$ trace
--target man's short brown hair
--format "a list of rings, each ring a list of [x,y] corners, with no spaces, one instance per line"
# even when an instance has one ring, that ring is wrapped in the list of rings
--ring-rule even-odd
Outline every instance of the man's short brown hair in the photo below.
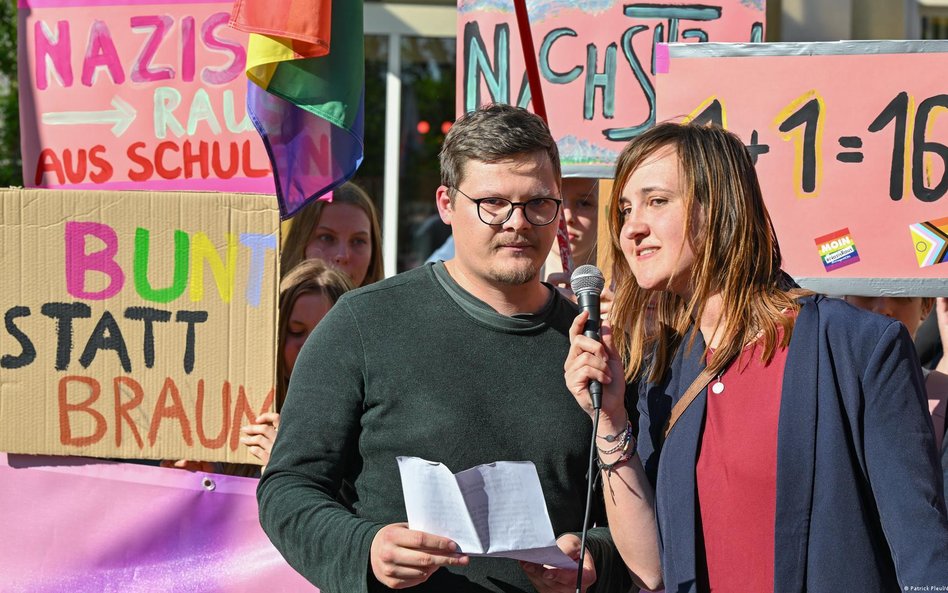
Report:
[[[544,152],[549,156],[555,177],[559,181],[561,173],[558,149],[547,125],[540,117],[524,109],[505,104],[495,103],[486,105],[464,115],[455,122],[446,136],[440,153],[441,183],[452,190],[460,185],[463,180],[463,171],[465,163],[472,160],[488,163],[494,163],[524,154]],[[449,193],[453,199],[454,191]]]

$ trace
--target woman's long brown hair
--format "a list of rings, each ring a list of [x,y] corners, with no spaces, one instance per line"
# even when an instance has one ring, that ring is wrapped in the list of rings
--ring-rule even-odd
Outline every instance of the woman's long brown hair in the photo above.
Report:
[[[662,123],[632,140],[618,157],[615,180],[608,209],[608,221],[614,265],[615,298],[610,318],[614,333],[614,343],[626,366],[626,380],[644,378],[656,382],[663,377],[688,330],[703,316],[709,296],[721,295],[723,325],[714,329],[723,338],[707,365],[712,373],[720,372],[747,344],[759,336],[763,347],[763,360],[770,361],[777,347],[788,345],[796,316],[786,314],[800,309],[796,299],[806,292],[792,289],[789,277],[781,270],[781,254],[773,226],[765,206],[752,159],[739,137],[718,127],[692,124]],[[619,202],[629,177],[644,161],[666,146],[675,146],[679,161],[681,187],[686,203],[685,236],[696,258],[689,272],[689,298],[678,296],[667,289],[652,291],[639,287],[619,244],[623,223]],[[695,329],[686,347],[691,348],[697,333]]]
[[[291,315],[297,300],[304,294],[323,294],[333,307],[341,295],[354,288],[347,275],[333,268],[320,259],[306,259],[287,272],[280,284],[278,334],[277,367],[277,378],[275,411],[280,412],[285,399],[289,382],[290,370],[285,367],[283,354]]]
[[[281,413],[285,399],[289,382],[290,370],[285,367],[284,351],[290,316],[297,299],[304,294],[324,294],[333,306],[340,296],[353,288],[351,281],[346,274],[338,271],[319,259],[308,259],[301,262],[286,273],[280,284],[278,332],[278,349],[276,353],[277,382],[275,392],[274,411]],[[259,477],[260,467],[254,463],[221,463],[220,473],[231,475],[249,477]]]

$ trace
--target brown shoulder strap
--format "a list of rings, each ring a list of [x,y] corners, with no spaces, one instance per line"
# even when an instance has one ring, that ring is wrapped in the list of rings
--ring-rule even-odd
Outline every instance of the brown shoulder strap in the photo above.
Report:
[[[695,379],[684,394],[678,401],[673,408],[663,433],[663,440],[667,439],[669,433],[677,421],[698,395],[713,379],[714,375],[705,368],[701,372]]]

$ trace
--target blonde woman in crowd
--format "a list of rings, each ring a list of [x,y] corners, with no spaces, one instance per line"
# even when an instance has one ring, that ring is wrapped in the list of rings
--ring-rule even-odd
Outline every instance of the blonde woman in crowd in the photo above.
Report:
[[[377,211],[371,199],[366,192],[352,182],[346,182],[333,191],[332,201],[315,201],[306,206],[295,216],[285,238],[281,260],[281,269],[285,273],[304,259],[319,258],[347,274],[355,287],[365,286],[384,278],[380,224]]]

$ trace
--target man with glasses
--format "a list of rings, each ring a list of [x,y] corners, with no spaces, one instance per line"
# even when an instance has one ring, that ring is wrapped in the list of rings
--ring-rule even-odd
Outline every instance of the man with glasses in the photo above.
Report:
[[[490,104],[459,119],[446,136],[441,154],[442,182],[435,197],[442,220],[451,226],[457,249],[453,259],[423,266],[344,295],[311,335],[299,355],[281,418],[280,432],[258,490],[262,526],[292,566],[326,593],[375,591],[386,587],[445,592],[574,591],[576,572],[549,570],[507,559],[467,557],[447,538],[408,529],[396,456],[412,456],[443,463],[454,472],[500,460],[530,460],[537,468],[553,527],[565,552],[577,556],[583,518],[590,429],[588,417],[575,405],[563,379],[563,364],[569,348],[568,331],[578,309],[538,276],[555,236],[560,206],[560,164],[556,145],[544,121],[520,108]],[[606,529],[596,529],[588,537],[584,586],[599,580],[598,592],[616,569],[620,581],[627,576]],[[343,480],[354,485],[358,499],[352,511],[335,501]]]

